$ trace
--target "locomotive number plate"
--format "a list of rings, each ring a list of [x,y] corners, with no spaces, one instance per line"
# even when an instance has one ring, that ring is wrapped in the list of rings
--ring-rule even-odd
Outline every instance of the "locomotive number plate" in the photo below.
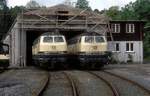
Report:
[[[93,49],[96,50],[97,48],[97,46],[93,46]]]
[[[52,49],[55,50],[56,48],[56,46],[52,46]]]

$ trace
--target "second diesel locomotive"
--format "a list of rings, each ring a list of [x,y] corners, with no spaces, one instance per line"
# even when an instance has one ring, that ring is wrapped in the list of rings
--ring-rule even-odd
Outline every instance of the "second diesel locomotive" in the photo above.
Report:
[[[72,57],[70,59],[70,61],[75,61],[76,66],[79,66],[81,68],[83,67],[85,69],[89,68],[91,69],[100,68],[106,64],[108,63],[109,59],[108,53],[110,53],[107,50],[107,41],[105,37],[105,36],[99,34],[94,32],[88,33],[90,32],[85,32],[87,33],[84,33],[73,38],[69,40],[68,45],[68,50],[69,54],[72,54],[68,57]],[[78,60],[78,64],[77,62]]]
[[[67,58],[67,45],[66,40],[64,36],[60,34],[51,32],[48,32],[43,34],[35,40],[32,47],[33,59],[34,63],[39,66],[49,68],[53,68],[57,66],[65,66],[64,63],[66,62]]]

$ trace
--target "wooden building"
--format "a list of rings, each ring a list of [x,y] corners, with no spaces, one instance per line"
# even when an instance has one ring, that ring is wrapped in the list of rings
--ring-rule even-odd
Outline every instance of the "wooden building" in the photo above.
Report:
[[[110,21],[111,30],[113,38],[113,42],[108,36],[108,42],[109,44],[108,49],[111,51],[113,51],[114,59],[120,62],[126,62],[124,63],[131,62],[142,63],[143,61],[143,41],[144,27],[145,21],[132,20],[128,21],[123,20],[121,21],[117,20],[115,21]]]

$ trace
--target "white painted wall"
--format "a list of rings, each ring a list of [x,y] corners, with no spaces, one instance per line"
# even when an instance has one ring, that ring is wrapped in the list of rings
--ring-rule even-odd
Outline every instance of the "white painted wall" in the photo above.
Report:
[[[108,49],[109,51],[113,51],[113,55],[114,59],[115,59],[120,62],[128,62],[126,61],[130,58],[128,58],[128,54],[132,55],[133,61],[134,62],[138,63],[142,63],[143,61],[143,42],[141,41],[109,41],[108,44]],[[133,46],[133,50],[135,51],[131,52],[126,52],[126,43],[133,43],[134,45]],[[120,45],[120,51],[118,52],[114,51],[115,49],[115,43],[119,43]]]
[[[21,67],[26,66],[26,32],[19,27],[21,27],[20,24],[16,23],[15,24],[12,30],[11,31],[9,36],[11,37],[9,37],[10,39],[9,43],[10,42],[9,46],[11,47],[9,47],[10,49],[9,48],[10,52],[9,54],[10,56],[10,67]]]

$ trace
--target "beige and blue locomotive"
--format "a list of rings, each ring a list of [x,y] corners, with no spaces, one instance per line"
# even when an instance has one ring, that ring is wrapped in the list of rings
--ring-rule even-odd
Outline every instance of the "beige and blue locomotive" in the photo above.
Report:
[[[67,45],[66,40],[64,36],[60,34],[51,32],[48,32],[43,34],[35,40],[32,47],[33,59],[33,60],[35,64],[40,66],[45,67],[53,68],[60,65],[64,65],[62,64],[65,63],[67,59]]]
[[[77,61],[79,62],[74,64],[77,64],[74,66],[78,66],[85,68],[100,68],[106,64],[108,63],[109,59],[107,48],[107,42],[106,37],[97,33],[93,32],[89,33],[87,32],[85,33],[84,33],[73,38],[69,40],[68,45],[68,51],[70,55],[71,53],[70,58],[71,56],[70,61],[74,61],[73,60],[77,62]]]

